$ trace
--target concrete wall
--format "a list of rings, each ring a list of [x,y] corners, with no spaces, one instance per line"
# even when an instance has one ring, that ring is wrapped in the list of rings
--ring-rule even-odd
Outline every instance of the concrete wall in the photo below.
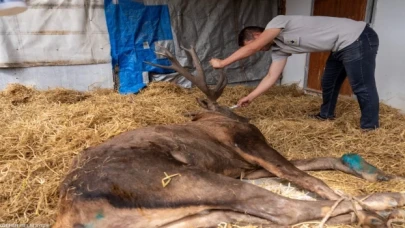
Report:
[[[405,45],[403,41],[405,40],[405,0],[377,0],[372,17],[372,26],[379,35],[380,41],[380,46],[377,58],[376,75],[376,79],[380,100],[385,103],[395,108],[405,111]],[[305,84],[307,58],[307,54],[300,54],[291,56],[283,73],[282,84],[298,83],[302,88]],[[286,15],[311,15],[313,0],[286,0]]]
[[[283,72],[282,84],[298,83],[300,87],[303,87],[305,78],[306,70],[306,66],[307,58],[308,54],[295,54],[288,58],[287,64]],[[286,0],[286,15],[312,15],[312,0]]]
[[[14,68],[0,69],[0,90],[4,90],[8,84],[15,83],[21,84],[29,86],[33,86],[38,89],[43,90],[51,88],[60,87],[84,91],[97,87],[102,88],[113,88],[113,78],[112,74],[111,63],[105,64],[85,65],[63,66],[48,66],[40,67],[18,68]]]
[[[379,35],[380,43],[379,51],[377,56],[376,77],[377,86],[379,93],[380,99],[385,103],[401,110],[405,112],[405,29],[405,0],[378,0],[375,9],[373,17],[373,27]]]

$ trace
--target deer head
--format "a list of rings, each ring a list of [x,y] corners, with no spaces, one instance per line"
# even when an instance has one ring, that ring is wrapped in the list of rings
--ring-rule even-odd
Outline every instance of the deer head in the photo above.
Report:
[[[166,69],[171,69],[176,71],[192,82],[198,88],[207,96],[207,99],[197,99],[197,101],[201,107],[209,111],[218,112],[230,118],[243,122],[249,122],[249,119],[243,117],[236,114],[229,108],[224,106],[220,106],[217,102],[217,100],[222,94],[228,82],[227,78],[222,69],[216,70],[220,74],[217,84],[212,88],[206,84],[206,79],[205,74],[200,61],[195,50],[192,46],[189,49],[182,47],[181,48],[188,52],[192,58],[194,66],[195,66],[197,71],[197,75],[195,76],[182,66],[169,50],[164,47],[159,46],[162,50],[162,52],[157,52],[155,53],[167,57],[171,63],[171,66],[162,65],[146,62],[147,64]]]

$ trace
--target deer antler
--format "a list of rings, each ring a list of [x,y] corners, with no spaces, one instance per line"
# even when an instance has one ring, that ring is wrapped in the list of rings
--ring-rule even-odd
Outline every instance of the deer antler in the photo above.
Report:
[[[194,48],[192,46],[188,49],[181,47],[191,55],[195,68],[196,66],[197,74],[196,76],[192,75],[189,71],[184,68],[172,54],[169,50],[162,46],[158,46],[164,51],[162,52],[156,52],[157,54],[162,55],[169,59],[171,63],[171,66],[162,65],[146,62],[147,64],[166,69],[171,69],[176,71],[192,82],[194,84],[207,96],[210,101],[215,102],[221,95],[223,91],[227,84],[227,78],[224,73],[222,69],[218,70],[220,75],[217,83],[214,89],[212,89],[208,86],[207,86],[205,74],[201,65],[201,63],[196,53]]]

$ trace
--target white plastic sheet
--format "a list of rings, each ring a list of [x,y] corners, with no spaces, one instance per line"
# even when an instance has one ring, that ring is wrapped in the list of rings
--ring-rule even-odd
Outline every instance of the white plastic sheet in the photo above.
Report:
[[[0,17],[0,67],[22,67],[56,65],[66,65],[89,64],[106,63],[110,62],[110,47],[108,34],[105,19],[103,0],[31,0],[27,2],[28,6],[28,10],[20,14],[14,16]]]

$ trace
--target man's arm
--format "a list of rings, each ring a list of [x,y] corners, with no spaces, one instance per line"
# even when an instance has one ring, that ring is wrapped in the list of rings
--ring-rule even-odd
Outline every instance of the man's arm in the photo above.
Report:
[[[254,99],[259,96],[273,86],[280,76],[286,64],[287,60],[287,58],[283,58],[285,59],[282,59],[272,63],[269,69],[268,73],[262,80],[256,88],[256,89],[252,91],[249,95],[243,98],[238,101],[238,106],[246,106]]]
[[[262,32],[259,37],[250,43],[240,48],[230,56],[223,60],[218,59],[214,58],[210,61],[211,65],[215,68],[222,68],[227,66],[237,61],[250,56],[254,54],[259,51],[268,44],[272,42],[275,37],[281,32],[281,29],[267,29]]]

